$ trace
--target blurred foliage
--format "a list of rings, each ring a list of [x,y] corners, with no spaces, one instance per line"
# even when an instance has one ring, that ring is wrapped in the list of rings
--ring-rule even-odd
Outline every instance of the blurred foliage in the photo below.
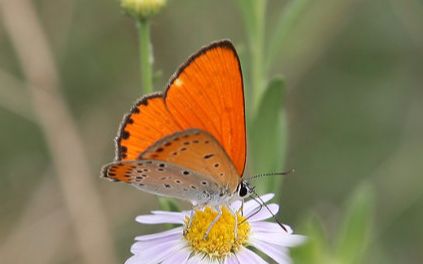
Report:
[[[279,178],[260,179],[256,183],[260,191],[276,191],[281,197],[281,217],[284,222],[294,225],[296,232],[309,235],[309,243],[292,251],[297,263],[420,263],[422,258],[423,230],[419,227],[423,219],[422,201],[423,141],[423,73],[423,3],[417,0],[367,0],[217,1],[173,0],[151,23],[152,44],[154,48],[156,76],[154,86],[158,91],[164,88],[168,78],[187,56],[209,42],[223,38],[232,38],[240,54],[246,86],[247,115],[249,139],[248,169],[250,174],[295,168],[296,173],[285,178],[281,187]],[[92,176],[96,181],[119,259],[127,258],[134,235],[157,231],[161,227],[141,226],[133,220],[135,216],[159,207],[157,198],[121,184],[112,184],[98,178],[99,167],[113,158],[113,139],[122,116],[140,94],[137,33],[134,24],[120,12],[118,1],[64,1],[35,0],[34,3],[56,61],[63,93],[77,124],[88,157]],[[12,253],[18,263],[81,263],[81,258],[75,240],[70,217],[64,207],[64,200],[52,167],[52,159],[33,112],[20,62],[4,24],[0,22],[0,119],[1,125],[0,174],[0,259]]]
[[[249,143],[251,152],[253,153],[251,159],[253,170],[257,172],[267,172],[270,168],[274,172],[281,171],[285,154],[286,144],[286,118],[284,109],[282,109],[283,95],[285,87],[283,79],[279,77],[275,77],[269,84],[261,101],[248,130],[250,133]],[[274,176],[272,177],[263,177],[258,179],[257,192],[260,193],[273,192],[279,195],[282,180],[282,176]]]
[[[303,246],[293,250],[294,259],[300,263],[342,263],[349,264],[366,262],[365,257],[367,253],[368,247],[373,234],[373,213],[374,201],[373,192],[369,183],[364,183],[355,190],[350,200],[346,205],[344,215],[340,221],[340,225],[337,230],[333,229],[336,233],[334,241],[329,239],[326,232],[322,227],[321,221],[316,217],[311,217],[305,225],[304,231],[309,237],[307,243]]]

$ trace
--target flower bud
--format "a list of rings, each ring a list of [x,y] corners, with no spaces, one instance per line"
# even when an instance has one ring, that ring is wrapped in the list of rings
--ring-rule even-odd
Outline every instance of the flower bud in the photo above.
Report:
[[[166,0],[121,0],[121,6],[124,11],[130,15],[136,18],[141,19],[143,20],[155,15],[166,5]]]

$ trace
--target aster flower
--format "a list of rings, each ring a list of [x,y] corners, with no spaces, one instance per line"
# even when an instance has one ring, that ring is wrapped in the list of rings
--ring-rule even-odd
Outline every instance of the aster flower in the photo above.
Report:
[[[159,263],[163,264],[184,263],[188,264],[201,263],[215,264],[220,263],[228,264],[249,263],[268,263],[248,248],[253,247],[267,255],[278,263],[291,263],[287,248],[299,245],[306,240],[304,236],[294,234],[290,226],[284,225],[285,230],[275,223],[263,221],[273,216],[266,209],[259,210],[260,205],[256,202],[251,200],[244,203],[242,216],[238,211],[237,231],[234,233],[236,220],[231,212],[239,209],[242,204],[238,201],[230,205],[231,209],[222,206],[222,215],[205,238],[205,233],[210,224],[217,215],[217,211],[209,207],[200,210],[176,212],[160,211],[152,211],[151,214],[138,216],[135,221],[145,224],[180,224],[181,226],[159,233],[135,237],[136,242],[131,246],[132,255],[124,264],[138,264],[142,263],[151,264]],[[277,204],[272,203],[267,206],[273,214],[277,213],[279,208]],[[274,194],[266,194],[260,198],[266,203],[273,198]]]

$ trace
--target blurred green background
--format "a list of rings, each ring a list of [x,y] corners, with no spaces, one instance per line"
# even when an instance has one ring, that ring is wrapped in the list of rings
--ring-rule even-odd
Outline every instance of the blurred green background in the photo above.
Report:
[[[280,195],[281,219],[294,227],[295,231],[310,237],[310,243],[292,253],[297,263],[421,263],[423,256],[423,124],[423,2],[419,0],[336,0],[302,1],[303,5],[287,31],[267,72],[266,83],[275,75],[284,75],[283,88],[279,92],[283,98],[282,128],[257,127],[253,121],[249,125],[250,145],[273,145],[267,133],[282,130],[276,139],[282,150],[274,155],[280,159],[280,168],[271,164],[252,166],[254,154],[258,161],[264,157],[249,151],[249,173],[269,172],[283,168],[295,168],[296,173],[286,177],[282,185],[275,190]],[[133,21],[122,13],[117,0],[70,1],[66,0],[5,0],[0,2],[0,179],[0,263],[120,263],[130,255],[129,249],[136,235],[162,230],[159,226],[142,226],[134,221],[135,216],[159,208],[155,197],[122,184],[113,184],[98,178],[100,167],[114,158],[113,140],[122,117],[142,92],[139,73],[137,34]],[[241,1],[169,0],[165,9],[152,20],[152,29],[156,90],[163,90],[169,77],[188,56],[209,42],[229,37],[236,46],[242,60],[247,93],[251,93],[250,77],[255,68],[249,55],[248,28],[240,10]],[[277,29],[281,13],[293,2],[269,0],[266,5],[264,46]],[[252,101],[247,100],[246,109],[251,116],[253,111]],[[255,184],[264,186],[265,181],[258,180]]]

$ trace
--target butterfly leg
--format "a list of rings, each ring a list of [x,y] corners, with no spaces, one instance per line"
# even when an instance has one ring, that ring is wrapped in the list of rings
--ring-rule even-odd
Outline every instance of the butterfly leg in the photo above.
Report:
[[[205,239],[209,236],[208,235],[213,227],[215,225],[222,215],[222,211],[220,207],[221,206],[216,206],[215,208],[218,213],[217,215],[210,224],[204,235],[204,239]]]
[[[189,221],[187,225],[187,229],[189,229],[191,227],[193,219],[194,213],[196,209],[197,208],[193,208],[190,213]]]
[[[234,236],[235,240],[237,239],[238,223],[238,216],[237,211],[235,211],[229,206],[231,205],[227,205],[227,207],[230,211],[234,217]]]
[[[189,221],[188,222],[185,228],[184,229],[184,234],[185,236],[187,232],[188,234],[188,231],[191,227],[193,219],[194,211],[195,209],[193,208],[190,213]]]
[[[184,235],[188,232],[191,227],[193,221],[193,217],[196,210],[198,210],[201,206],[198,205],[194,205],[193,208],[190,213],[189,220],[187,224],[184,229]]]

